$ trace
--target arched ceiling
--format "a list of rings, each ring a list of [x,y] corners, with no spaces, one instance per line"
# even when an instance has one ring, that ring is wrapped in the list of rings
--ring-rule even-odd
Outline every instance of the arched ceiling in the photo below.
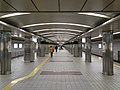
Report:
[[[54,40],[57,36],[57,41],[62,40],[69,40],[69,39],[86,32],[91,29],[112,18],[119,13],[120,7],[120,5],[117,3],[120,3],[120,1],[118,0],[1,0],[0,3],[0,20],[1,20],[12,25],[25,30],[31,33],[34,33],[38,35],[42,35],[42,36],[50,39],[54,41]],[[94,34],[90,34],[93,35],[98,35],[99,32],[95,32]]]

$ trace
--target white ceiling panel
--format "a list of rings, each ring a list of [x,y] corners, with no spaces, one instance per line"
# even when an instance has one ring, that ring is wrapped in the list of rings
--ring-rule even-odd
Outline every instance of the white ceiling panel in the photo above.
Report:
[[[103,10],[106,6],[112,2],[114,0],[87,0],[87,1],[82,11],[99,11]]]
[[[120,11],[120,0],[115,0],[115,2],[113,3],[108,7],[103,11]]]
[[[14,9],[6,3],[5,2],[1,0],[0,3],[0,11],[15,11],[15,9]]]
[[[61,0],[60,5],[60,10],[63,11],[80,11],[85,1],[86,0]]]
[[[36,5],[40,11],[58,11],[59,10],[58,7],[58,0],[33,0]]]
[[[19,11],[37,11],[33,4],[32,4],[31,0],[5,0]]]

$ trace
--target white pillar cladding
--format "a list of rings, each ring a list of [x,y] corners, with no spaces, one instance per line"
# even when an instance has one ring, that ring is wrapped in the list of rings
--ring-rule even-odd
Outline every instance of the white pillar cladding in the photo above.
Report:
[[[113,75],[113,35],[112,31],[103,31],[103,37],[102,41],[103,51],[103,74],[108,75]]]
[[[74,42],[74,57],[79,57],[79,47],[78,40]]]
[[[91,37],[86,37],[85,48],[85,61],[87,62],[91,62]]]
[[[11,74],[11,33],[6,31],[0,31],[0,74],[3,75]]]
[[[24,62],[33,62],[35,57],[35,41],[34,43],[31,39],[31,37],[26,37],[25,42],[24,55]]]

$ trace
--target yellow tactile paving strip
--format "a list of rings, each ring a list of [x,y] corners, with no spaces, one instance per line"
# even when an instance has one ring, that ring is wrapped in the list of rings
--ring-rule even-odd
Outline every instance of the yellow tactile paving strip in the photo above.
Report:
[[[120,68],[120,65],[114,64],[115,67]]]
[[[34,76],[39,70],[39,69],[49,61],[49,57],[47,58],[35,68],[32,72],[25,76],[14,80],[12,81],[3,88],[2,90],[10,90],[13,86],[19,82]]]

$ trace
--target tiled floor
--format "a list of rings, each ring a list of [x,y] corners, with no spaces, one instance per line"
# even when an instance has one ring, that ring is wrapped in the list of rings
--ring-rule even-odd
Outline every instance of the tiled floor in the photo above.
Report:
[[[49,60],[52,62],[49,62],[42,67],[34,77],[27,79],[23,81],[19,82],[14,86],[13,86],[11,90],[120,90],[120,68],[114,67],[114,76],[106,76],[102,74],[102,60],[99,59],[102,59],[96,56],[92,56],[92,63],[86,63],[84,57],[84,52],[82,58],[78,58],[74,57],[69,53],[65,50],[61,50],[60,52],[54,53],[54,57]],[[19,75],[17,73],[15,74],[10,76],[6,76],[7,78],[6,80],[4,76],[0,76],[0,79],[5,79],[6,82],[12,80],[10,77],[18,76],[17,78],[25,75],[33,69],[29,68],[32,66],[36,67],[35,66],[45,59],[46,58],[40,58],[40,61],[38,58],[34,63],[30,63],[32,64],[31,66],[23,65],[25,67],[16,67],[22,73]],[[39,74],[43,71],[47,71],[60,72],[71,71],[80,72],[83,74],[81,75],[41,75]],[[21,61],[16,60],[15,60],[14,64],[20,62]],[[21,62],[21,64],[25,64],[22,61]],[[18,70],[14,71],[17,72],[17,71]],[[13,68],[15,69],[15,67]]]
[[[20,58],[16,58],[11,61],[12,65],[11,64],[12,74],[8,75],[0,75],[0,90],[2,90],[3,87],[11,81],[17,78],[23,77],[24,76],[31,72],[35,67],[39,65],[39,63],[40,63],[45,60],[46,57],[40,57],[36,59],[35,60],[34,62],[30,63],[24,63],[24,58],[22,57],[18,57]]]

